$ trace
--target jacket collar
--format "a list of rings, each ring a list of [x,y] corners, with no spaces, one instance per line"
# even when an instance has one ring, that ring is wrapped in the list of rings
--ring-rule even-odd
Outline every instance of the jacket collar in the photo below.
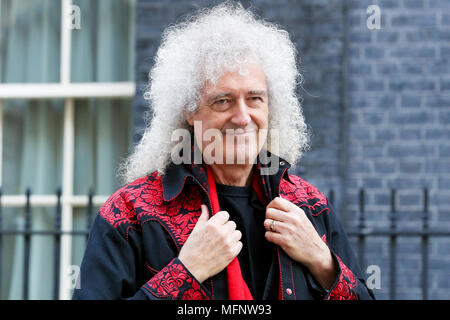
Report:
[[[164,201],[170,201],[176,198],[182,191],[188,179],[201,186],[205,192],[209,194],[208,178],[206,172],[206,166],[204,163],[198,164],[175,164],[171,162],[166,169],[165,173],[162,177],[163,191]],[[273,155],[268,151],[266,151],[270,160],[278,162],[278,168],[274,174],[268,175],[263,174],[263,169],[272,166],[272,161],[265,165],[260,160],[260,156],[257,157],[256,167],[256,171],[259,175],[267,197],[271,199],[279,195],[279,187],[282,177],[291,183],[292,183],[289,178],[288,169],[290,168],[290,164],[285,160],[280,157]]]

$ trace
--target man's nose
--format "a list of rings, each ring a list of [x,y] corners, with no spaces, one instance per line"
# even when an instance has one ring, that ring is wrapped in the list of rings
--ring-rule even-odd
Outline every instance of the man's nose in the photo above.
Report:
[[[252,121],[250,115],[248,111],[248,107],[245,101],[245,99],[238,99],[237,104],[234,109],[233,112],[234,112],[231,121],[233,123],[240,126],[246,126]]]

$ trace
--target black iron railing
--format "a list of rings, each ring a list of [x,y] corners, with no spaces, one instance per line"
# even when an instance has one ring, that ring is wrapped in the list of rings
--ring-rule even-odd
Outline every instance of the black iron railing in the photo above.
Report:
[[[30,265],[31,243],[31,237],[37,235],[45,235],[54,237],[54,246],[53,265],[54,269],[53,276],[53,299],[59,299],[60,271],[61,235],[85,236],[87,241],[92,222],[93,214],[93,192],[91,188],[88,193],[88,197],[86,227],[84,230],[79,230],[63,231],[61,228],[62,208],[61,204],[62,192],[60,187],[56,192],[57,202],[55,210],[54,225],[53,230],[32,230],[31,197],[31,191],[28,187],[25,192],[26,200],[24,217],[25,217],[23,229],[3,229],[3,219],[2,192],[0,188],[0,275],[2,272],[3,261],[1,259],[3,255],[3,236],[13,236],[22,235],[24,238],[23,257],[24,261],[23,266],[23,277],[22,300],[29,300],[29,283]],[[2,284],[0,281],[0,293],[2,289]]]
[[[358,245],[357,249],[359,262],[363,269],[365,265],[366,239],[370,237],[384,237],[389,239],[389,282],[389,295],[390,299],[397,299],[397,247],[398,237],[415,237],[421,239],[421,258],[422,262],[421,277],[422,299],[426,301],[429,297],[429,286],[428,282],[429,276],[429,237],[450,237],[450,230],[437,227],[430,228],[429,223],[429,194],[428,189],[423,189],[423,212],[421,218],[421,226],[415,229],[404,229],[399,226],[397,220],[398,214],[396,196],[397,190],[391,190],[390,197],[390,207],[389,226],[384,228],[376,227],[372,227],[367,224],[365,213],[365,193],[362,188],[359,193],[359,220],[356,228],[347,228],[347,234],[351,237],[357,237]]]

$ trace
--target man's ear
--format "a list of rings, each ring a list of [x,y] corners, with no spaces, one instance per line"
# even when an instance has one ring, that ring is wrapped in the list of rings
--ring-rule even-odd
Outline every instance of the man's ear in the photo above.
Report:
[[[183,114],[186,120],[190,126],[193,126],[194,124],[193,113],[191,112],[189,112],[185,110],[183,110]]]

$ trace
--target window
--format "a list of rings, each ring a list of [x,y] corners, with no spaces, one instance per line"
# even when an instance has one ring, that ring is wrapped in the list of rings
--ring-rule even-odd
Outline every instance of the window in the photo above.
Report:
[[[86,243],[85,235],[62,234],[59,251],[55,245],[54,236],[39,231],[53,230],[58,188],[61,188],[61,227],[63,232],[85,228],[89,189],[94,192],[94,213],[119,186],[115,178],[116,165],[128,154],[132,139],[132,100],[135,94],[134,71],[134,56],[135,0],[94,1],[88,0],[30,0],[24,1],[0,0],[0,185],[2,191],[0,225],[3,230],[24,230],[27,198],[24,194],[29,187],[31,227],[30,248],[28,261],[24,252],[24,235],[19,232],[3,232],[0,236],[0,299],[22,299],[26,290],[28,299],[53,299],[53,286],[58,285],[59,299],[70,299],[72,292],[72,266],[80,266]],[[55,250],[61,255],[58,269],[52,263]],[[25,290],[24,269],[28,279]],[[59,270],[57,283],[53,275]]]

